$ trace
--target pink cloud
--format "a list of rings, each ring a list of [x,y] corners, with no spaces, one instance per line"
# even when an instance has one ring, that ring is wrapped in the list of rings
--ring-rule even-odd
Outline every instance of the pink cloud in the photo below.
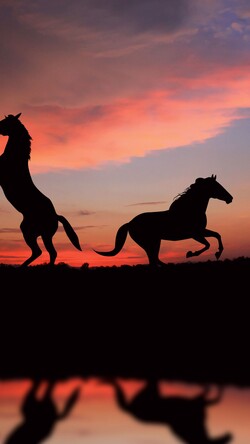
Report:
[[[175,91],[171,90],[154,90],[136,96],[114,100],[108,104],[73,108],[69,108],[57,106],[25,106],[23,112],[22,121],[28,129],[33,139],[31,158],[33,171],[42,171],[63,168],[78,169],[88,167],[97,167],[108,162],[125,162],[135,156],[144,156],[151,151],[178,147],[204,141],[209,138],[217,135],[235,119],[240,118],[239,108],[245,108],[250,106],[250,101],[248,93],[250,86],[250,78],[249,71],[244,72],[238,67],[230,70],[221,70],[195,80],[183,79],[181,85],[177,83]]]

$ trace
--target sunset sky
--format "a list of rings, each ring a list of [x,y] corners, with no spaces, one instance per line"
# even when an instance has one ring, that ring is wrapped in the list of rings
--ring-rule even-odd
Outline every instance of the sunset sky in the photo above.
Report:
[[[58,213],[66,216],[77,232],[83,251],[79,252],[72,245],[61,228],[53,238],[58,254],[57,261],[79,266],[88,261],[90,266],[147,263],[146,253],[129,238],[121,252],[115,257],[107,258],[97,255],[91,249],[112,250],[117,229],[137,214],[147,211],[161,211],[167,209],[175,196],[183,191],[198,177],[206,177],[217,173],[217,179],[235,198],[230,205],[211,199],[207,210],[208,227],[221,233],[225,249],[220,259],[249,256],[250,194],[250,2],[245,0],[1,0],[0,28],[1,82],[0,119],[9,114],[22,113],[20,119],[32,136],[32,147],[30,169],[34,182],[53,202]],[[23,217],[10,204],[1,191],[0,263],[20,264],[31,254],[18,227]],[[200,246],[195,242],[189,240],[178,242],[162,241],[160,258],[167,262],[186,262],[186,251]],[[211,238],[211,248],[196,260],[216,260],[214,254],[217,250],[217,241]],[[34,264],[48,262],[48,255],[41,243],[44,253]],[[0,136],[0,150],[2,154],[8,138]]]

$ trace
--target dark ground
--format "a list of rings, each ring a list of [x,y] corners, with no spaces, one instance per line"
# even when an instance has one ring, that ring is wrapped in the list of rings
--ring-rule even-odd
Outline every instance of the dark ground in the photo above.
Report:
[[[250,386],[250,370],[249,347],[250,327],[248,302],[249,292],[250,258],[240,258],[233,260],[200,262],[196,263],[170,264],[163,268],[153,270],[146,266],[133,266],[89,268],[85,265],[80,269],[70,267],[65,264],[58,264],[52,269],[45,265],[31,266],[25,269],[0,264],[1,299],[0,324],[1,343],[0,354],[0,379],[18,379],[36,377],[63,379],[79,376],[116,376],[130,378],[144,378],[153,375],[163,379],[202,383],[207,382],[240,386]]]

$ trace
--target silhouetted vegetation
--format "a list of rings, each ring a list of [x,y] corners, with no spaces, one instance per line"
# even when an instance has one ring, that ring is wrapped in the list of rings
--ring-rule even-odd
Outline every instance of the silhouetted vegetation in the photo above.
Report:
[[[29,377],[58,379],[76,376],[94,376],[146,378],[153,374],[166,379],[200,382],[215,382],[219,384],[250,385],[250,365],[248,357],[249,324],[248,294],[250,258],[241,257],[234,260],[212,261],[193,263],[170,264],[155,269],[147,265],[112,267],[92,267],[85,264],[78,269],[62,263],[55,266],[41,265],[22,268],[0,264],[0,281],[2,286],[1,305],[1,356],[0,377],[4,379]]]

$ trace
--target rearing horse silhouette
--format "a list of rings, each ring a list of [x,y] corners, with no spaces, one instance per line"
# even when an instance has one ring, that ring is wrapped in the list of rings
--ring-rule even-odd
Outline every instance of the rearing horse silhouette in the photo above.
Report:
[[[112,251],[104,252],[93,250],[97,253],[104,256],[113,256],[119,253],[123,247],[128,233],[131,237],[147,254],[150,265],[167,265],[159,259],[160,244],[162,240],[178,241],[191,238],[204,245],[202,249],[193,252],[188,250],[186,257],[197,256],[209,249],[210,245],[205,237],[215,237],[218,241],[218,251],[214,254],[218,260],[224,248],[219,233],[206,228],[207,222],[206,211],[210,198],[218,199],[224,201],[228,204],[232,202],[233,198],[225,188],[216,181],[216,175],[205,178],[198,178],[182,193],[178,195],[170,206],[168,210],[164,211],[142,213],[136,216],[129,222],[122,225],[118,230],[116,235],[115,246]]]
[[[31,149],[31,142],[32,138],[26,128],[19,120],[21,113],[14,115],[9,115],[0,121],[0,134],[4,136],[9,136],[6,146],[3,153],[0,157],[0,184],[6,197],[16,210],[23,214],[23,219],[20,226],[25,241],[32,251],[31,255],[21,266],[27,266],[43,253],[37,243],[37,238],[41,236],[50,257],[50,265],[54,265],[57,255],[52,239],[58,228],[58,221],[61,222],[69,239],[76,248],[81,251],[81,248],[78,237],[71,225],[64,216],[57,214],[51,200],[42,193],[34,184],[31,177],[28,165]]]
[[[37,396],[40,386],[40,381],[34,381],[21,406],[21,411],[23,418],[22,422],[14,429],[6,439],[5,444],[37,444],[42,442],[48,438],[52,434],[57,422],[62,420],[67,417],[78,400],[80,393],[80,389],[75,389],[68,398],[61,412],[58,411],[56,404],[53,399],[53,390],[56,382],[48,382],[46,390],[42,397]]]

